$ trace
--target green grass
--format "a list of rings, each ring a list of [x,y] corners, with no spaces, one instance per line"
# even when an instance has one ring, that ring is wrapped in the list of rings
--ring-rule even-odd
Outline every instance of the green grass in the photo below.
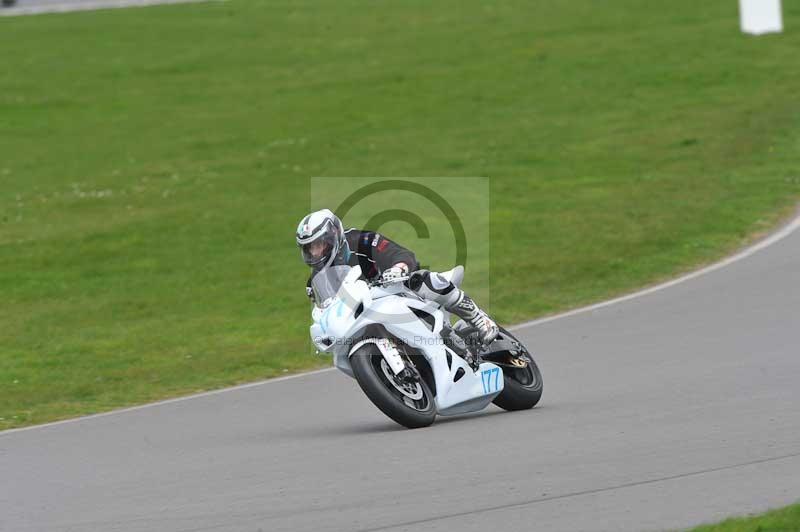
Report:
[[[728,519],[720,523],[712,525],[705,525],[694,528],[688,532],[796,532],[800,531],[800,504],[796,504],[781,509],[775,510],[756,516]]]
[[[270,2],[237,0],[231,2],[0,19],[3,37],[0,100],[0,430],[279,374],[328,363],[313,356],[307,339],[308,309],[303,287],[306,275],[291,235],[310,203],[309,176],[489,176],[490,267],[469,272],[467,287],[481,294],[491,276],[491,310],[506,323],[609,297],[719,257],[789,213],[800,196],[800,69],[795,68],[800,41],[800,4],[785,2],[786,34],[755,38],[739,34],[735,2],[547,0],[493,3],[471,0],[387,2],[323,1]],[[389,231],[409,246],[428,249],[397,223]],[[449,267],[443,254],[422,257],[436,267]]]

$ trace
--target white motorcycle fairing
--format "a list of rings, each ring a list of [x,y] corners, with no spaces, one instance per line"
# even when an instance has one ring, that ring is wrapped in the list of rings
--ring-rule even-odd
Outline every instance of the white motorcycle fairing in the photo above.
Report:
[[[435,401],[438,415],[452,415],[484,409],[504,388],[503,368],[489,362],[483,362],[477,371],[473,371],[469,364],[447,345],[441,334],[445,326],[449,327],[449,315],[436,303],[422,299],[399,283],[386,287],[369,286],[361,277],[360,267],[356,266],[348,271],[332,301],[323,310],[316,306],[312,314],[314,320],[310,333],[319,351],[333,352],[335,366],[349,376],[353,376],[349,358],[365,343],[374,343],[396,376],[406,367],[395,343],[394,337],[423,355],[429,364],[435,385]],[[394,338],[361,338],[363,331],[371,325],[378,325],[390,333]],[[459,282],[464,269],[458,268],[442,274],[455,282]]]

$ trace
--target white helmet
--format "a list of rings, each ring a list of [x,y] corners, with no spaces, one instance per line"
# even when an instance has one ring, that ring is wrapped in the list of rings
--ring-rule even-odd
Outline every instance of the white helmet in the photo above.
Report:
[[[323,209],[312,213],[304,217],[298,225],[296,233],[296,241],[301,251],[302,257],[305,263],[317,269],[329,266],[338,259],[339,262],[344,263],[349,259],[350,251],[344,233],[343,226],[340,220],[334,213],[327,209]]]

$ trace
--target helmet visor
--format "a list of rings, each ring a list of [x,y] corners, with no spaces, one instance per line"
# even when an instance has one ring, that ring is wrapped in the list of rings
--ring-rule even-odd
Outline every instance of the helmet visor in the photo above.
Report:
[[[305,263],[311,266],[323,264],[334,254],[338,251],[338,239],[336,235],[326,231],[317,238],[310,242],[304,244],[300,244],[301,253]]]

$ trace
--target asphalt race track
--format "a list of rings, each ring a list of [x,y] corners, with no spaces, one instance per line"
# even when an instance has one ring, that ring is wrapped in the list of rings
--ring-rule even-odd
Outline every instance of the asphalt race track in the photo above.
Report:
[[[44,531],[372,531],[529,530],[552,531],[634,531],[673,529],[800,500],[800,230],[785,238],[729,265],[651,293],[603,307],[531,325],[518,330],[537,354],[544,374],[545,392],[541,405],[530,412],[506,413],[494,407],[475,415],[439,419],[433,427],[412,432],[398,427],[368,402],[353,381],[332,370],[112,414],[0,434],[0,530],[11,532]]]

